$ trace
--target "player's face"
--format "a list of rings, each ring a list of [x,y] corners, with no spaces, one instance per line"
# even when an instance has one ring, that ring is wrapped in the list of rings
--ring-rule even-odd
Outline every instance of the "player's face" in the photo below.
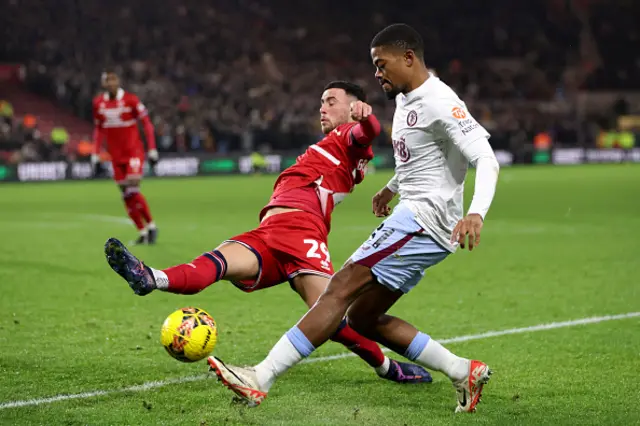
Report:
[[[335,88],[325,90],[321,98],[320,117],[320,122],[323,133],[327,134],[340,125],[347,123],[350,117],[350,103],[354,100],[343,89]]]
[[[400,93],[404,93],[407,86],[408,74],[411,64],[411,58],[407,58],[407,53],[400,50],[386,47],[375,47],[371,49],[372,62],[376,68],[375,76],[387,96],[388,99],[393,99]]]
[[[110,93],[115,94],[119,88],[120,84],[118,76],[114,73],[108,73],[105,79],[104,84],[104,88]]]

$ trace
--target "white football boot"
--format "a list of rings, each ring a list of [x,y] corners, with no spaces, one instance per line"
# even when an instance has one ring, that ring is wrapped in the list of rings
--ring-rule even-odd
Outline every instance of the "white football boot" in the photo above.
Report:
[[[475,412],[477,404],[480,402],[483,386],[488,383],[492,372],[486,364],[476,360],[470,360],[469,373],[467,377],[453,383],[454,388],[456,389],[458,402],[455,413],[465,412]]]
[[[226,387],[234,392],[239,398],[239,399],[249,407],[256,407],[261,404],[268,394],[260,390],[256,374],[253,367],[247,367],[227,366],[218,358],[212,356],[208,358],[208,363],[211,371],[215,372],[218,378]]]

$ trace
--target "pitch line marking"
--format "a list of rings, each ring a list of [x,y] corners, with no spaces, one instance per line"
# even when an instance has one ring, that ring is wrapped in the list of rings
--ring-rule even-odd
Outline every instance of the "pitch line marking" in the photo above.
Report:
[[[106,390],[98,390],[74,394],[63,394],[50,397],[25,400],[9,401],[0,403],[0,410],[11,408],[45,405],[60,401],[89,398],[131,392],[140,392],[175,384],[179,384],[198,381],[209,378],[209,373],[179,378],[146,382],[142,384],[130,386],[125,388]],[[458,343],[516,334],[520,334],[578,326],[640,317],[640,312],[631,312],[623,314],[589,317],[580,319],[542,324],[524,327],[493,331],[470,335],[465,335],[439,340],[442,344]],[[301,361],[305,364],[330,361],[357,356],[349,352],[335,355],[311,358]]]

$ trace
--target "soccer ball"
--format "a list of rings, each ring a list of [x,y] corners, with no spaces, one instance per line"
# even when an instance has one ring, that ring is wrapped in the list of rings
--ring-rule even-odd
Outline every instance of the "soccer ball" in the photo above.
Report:
[[[217,341],[217,328],[214,319],[206,312],[198,308],[190,307],[186,307],[178,310],[169,315],[164,322],[161,329],[161,342],[169,355],[178,360],[184,362],[193,362],[198,361],[208,356],[212,351]]]

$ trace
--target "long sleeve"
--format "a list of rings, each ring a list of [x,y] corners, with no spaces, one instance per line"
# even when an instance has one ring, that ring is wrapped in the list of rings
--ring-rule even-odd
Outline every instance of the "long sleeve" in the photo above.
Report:
[[[93,107],[94,125],[93,137],[94,149],[94,155],[99,155],[101,151],[104,138],[105,137],[102,126],[102,121],[98,113],[95,103]]]
[[[446,105],[440,109],[441,113],[439,118],[444,130],[469,163],[476,167],[476,175],[473,199],[467,214],[478,214],[484,219],[490,207],[494,197],[499,173],[499,165],[488,139],[490,135],[467,111],[456,104]]]
[[[378,120],[373,113],[364,120],[360,122],[352,128],[351,133],[351,140],[352,142],[362,146],[366,146],[370,145],[375,138],[379,135],[381,130],[381,126]]]
[[[155,130],[151,121],[148,115],[144,115],[141,119],[143,125],[143,129],[147,143],[147,151],[156,150]]]
[[[394,174],[394,175],[391,179],[386,185],[388,189],[394,193],[398,193],[399,189],[399,185],[398,178],[397,174]]]

